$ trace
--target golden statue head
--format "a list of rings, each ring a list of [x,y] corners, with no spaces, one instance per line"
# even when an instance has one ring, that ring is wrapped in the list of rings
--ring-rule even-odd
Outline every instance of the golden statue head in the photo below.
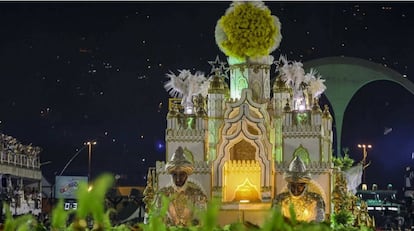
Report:
[[[292,182],[299,183],[307,183],[311,180],[311,176],[309,172],[306,169],[306,167],[304,163],[299,156],[296,156],[290,163],[288,171],[285,172],[284,177],[284,178],[288,183]]]
[[[187,173],[187,175],[191,175],[193,173],[194,167],[192,162],[187,159],[184,155],[184,151],[182,147],[180,147],[182,146],[178,147],[174,154],[172,156],[171,160],[165,165],[166,170],[169,174],[180,171]]]

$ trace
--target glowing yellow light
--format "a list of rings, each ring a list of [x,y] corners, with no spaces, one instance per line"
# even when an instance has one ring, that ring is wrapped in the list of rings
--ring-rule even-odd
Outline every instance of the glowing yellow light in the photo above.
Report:
[[[259,195],[254,184],[251,183],[247,177],[244,182],[240,185],[238,185],[235,191],[235,197],[236,201],[240,201],[242,203],[247,203],[251,201],[255,201],[260,200]]]
[[[362,190],[367,190],[367,184],[362,184]]]
[[[255,160],[234,160],[225,162],[224,171],[224,181],[226,186],[223,190],[223,201],[227,202],[231,202],[240,203],[241,200],[248,200],[251,202],[260,202],[261,200],[260,188],[261,170],[259,162]],[[243,169],[243,171],[239,170]]]
[[[303,213],[304,217],[308,217],[309,216],[309,212],[308,209],[305,209],[304,211],[304,215]]]

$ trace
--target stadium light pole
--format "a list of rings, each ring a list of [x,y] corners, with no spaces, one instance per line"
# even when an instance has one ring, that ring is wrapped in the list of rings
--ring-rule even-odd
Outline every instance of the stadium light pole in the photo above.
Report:
[[[365,168],[367,167],[366,164],[367,153],[368,155],[367,149],[371,149],[372,147],[372,145],[368,144],[358,144],[358,148],[361,148],[363,151],[362,167],[363,169],[362,168],[363,182],[361,183],[366,183],[365,178]]]
[[[98,143],[95,141],[88,141],[83,144],[88,146],[88,181],[91,181],[91,159],[92,149],[92,145],[96,145]]]

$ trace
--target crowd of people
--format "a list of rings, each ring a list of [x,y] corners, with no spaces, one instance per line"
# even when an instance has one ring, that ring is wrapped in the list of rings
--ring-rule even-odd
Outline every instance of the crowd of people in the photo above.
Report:
[[[7,202],[13,215],[18,215],[30,213],[37,216],[41,211],[41,199],[40,190],[29,187],[23,186],[19,180],[11,181],[17,177],[4,172],[0,172],[0,178],[1,182],[0,189],[1,202]],[[0,132],[0,164],[12,164],[15,166],[26,168],[39,168],[40,164],[39,153],[43,150],[39,147],[31,145],[33,144],[25,145],[23,144],[13,137]]]
[[[17,165],[24,167],[39,168],[40,164],[39,162],[40,160],[39,153],[43,150],[37,146],[33,146],[32,144],[24,145],[15,138],[11,136],[0,133],[0,163],[6,163]]]
[[[22,154],[30,156],[38,156],[39,154],[42,150],[41,148],[36,146],[32,146],[32,144],[26,145],[24,145],[15,138],[11,136],[1,133],[0,134],[0,149],[2,153],[9,154]]]

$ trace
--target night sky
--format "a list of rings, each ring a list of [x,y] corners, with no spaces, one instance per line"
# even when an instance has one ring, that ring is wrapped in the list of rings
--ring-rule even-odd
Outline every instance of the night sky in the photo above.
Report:
[[[31,144],[42,147],[41,162],[52,161],[42,166],[43,173],[50,182],[54,183],[54,176],[62,171],[66,163],[81,149],[79,153],[62,175],[88,175],[88,152],[84,145],[85,141],[96,140],[98,144],[92,147],[92,178],[105,171],[121,175],[120,185],[144,185],[148,166],[155,166],[155,160],[165,160],[164,137],[168,99],[168,95],[163,86],[168,72],[189,69],[209,74],[211,68],[207,62],[219,55],[221,60],[226,59],[215,43],[214,30],[217,21],[229,6],[229,2],[44,2],[1,2],[0,7],[0,85],[0,131],[16,138],[23,144]],[[305,62],[310,60],[332,56],[344,56],[361,58],[381,64],[400,73],[414,82],[413,44],[414,38],[414,3],[407,2],[393,3],[318,2],[265,2],[274,15],[278,16],[282,24],[282,41],[280,47],[272,54],[277,58],[281,54],[287,55],[288,59]],[[369,184],[376,183],[382,188],[391,181],[399,190],[402,185],[404,167],[414,164],[410,154],[414,152],[414,96],[395,83],[381,81],[369,84],[356,93],[346,111],[343,132],[343,146],[349,147],[351,157],[359,161],[362,157],[362,150],[357,148],[357,143],[370,143],[374,148],[368,151],[368,159],[373,162],[367,169],[366,176]],[[325,83],[329,89],[329,78]]]

